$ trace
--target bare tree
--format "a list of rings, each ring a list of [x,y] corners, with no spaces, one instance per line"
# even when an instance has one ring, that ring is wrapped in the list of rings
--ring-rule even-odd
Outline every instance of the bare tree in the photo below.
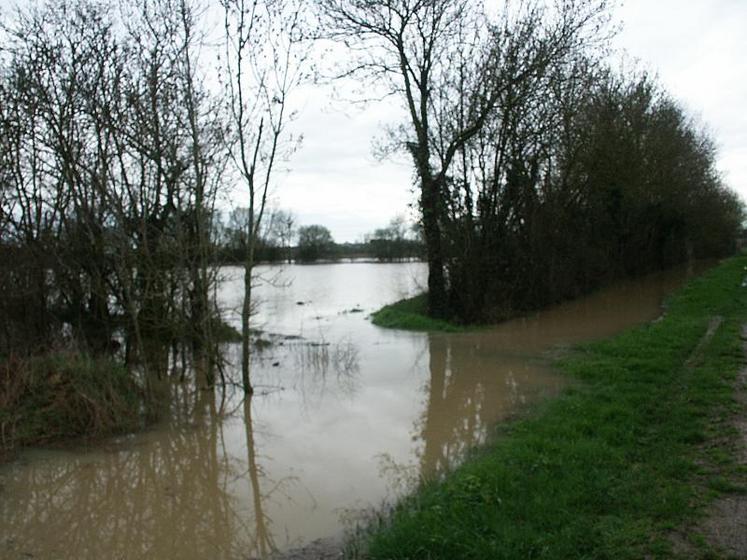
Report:
[[[297,257],[300,262],[315,262],[321,259],[328,259],[334,256],[334,241],[328,228],[321,225],[309,225],[298,228],[298,244]]]
[[[181,244],[187,248],[190,291],[191,323],[195,331],[191,337],[196,350],[207,361],[205,369],[208,384],[212,385],[214,378],[213,370],[217,357],[213,327],[217,314],[215,303],[211,299],[211,290],[216,280],[217,269],[213,265],[211,232],[215,229],[212,225],[218,188],[221,184],[226,161],[225,151],[221,149],[222,123],[219,108],[203,85],[203,81],[198,74],[199,61],[196,54],[205,38],[198,34],[195,20],[200,17],[189,0],[178,0],[177,8],[180,40],[176,41],[177,51],[178,77],[184,104],[191,171],[188,175],[186,210],[179,214],[188,218],[180,221],[180,226],[186,221],[185,241]],[[167,9],[171,2],[165,2]]]
[[[218,114],[197,70],[198,39],[192,0],[146,0],[120,4],[82,0],[70,3],[57,0],[37,9],[21,10],[6,27],[0,93],[3,98],[1,116],[6,150],[0,162],[4,194],[2,215],[10,217],[2,242],[29,260],[10,273],[33,289],[24,295],[42,326],[68,324],[70,337],[79,349],[95,353],[110,352],[113,338],[123,339],[127,364],[139,357],[145,368],[160,377],[167,362],[165,349],[177,341],[206,347],[214,310],[209,288],[214,276],[208,264],[214,200],[221,175],[223,147]],[[38,348],[50,344],[48,333],[37,329],[28,342]]]
[[[139,302],[129,311],[131,327],[147,346],[155,339],[153,351],[161,356],[170,343],[190,344],[201,362],[206,357],[204,382],[212,386],[216,354],[212,327],[218,314],[210,293],[217,275],[211,259],[214,206],[224,167],[220,113],[199,72],[199,53],[204,44],[194,20],[201,15],[197,3],[190,0],[141,0],[124,6],[124,20],[132,57],[125,94],[127,102],[114,122],[120,136],[117,177],[121,187],[114,192],[123,200],[111,206],[121,209],[118,218],[122,226],[120,251],[137,264],[135,282],[131,281],[129,265],[120,268],[121,283],[125,292],[124,300]],[[138,241],[133,244],[129,239],[133,234]]]
[[[292,260],[292,241],[296,231],[297,218],[291,211],[283,210],[276,210],[273,214],[273,231],[274,235],[279,242],[281,247],[285,254],[284,258],[289,265]]]
[[[226,143],[233,166],[248,197],[248,218],[246,228],[246,246],[244,260],[244,295],[242,307],[242,381],[246,393],[253,393],[249,375],[250,353],[250,317],[252,309],[252,287],[256,248],[261,236],[261,230],[273,177],[277,170],[277,165],[293,148],[292,140],[285,132],[292,115],[289,106],[289,96],[308,70],[309,50],[304,32],[305,23],[301,0],[221,0],[224,9],[225,49],[223,78],[227,92],[230,130],[226,137]]]
[[[507,2],[499,16],[489,17],[480,3],[469,0],[373,0],[362,2],[346,0],[320,0],[330,37],[344,40],[356,55],[346,74],[362,75],[401,99],[407,112],[407,124],[397,130],[394,144],[408,151],[413,160],[419,183],[420,203],[429,270],[428,291],[430,313],[436,317],[449,314],[441,219],[448,192],[451,166],[463,148],[482,128],[489,117],[497,110],[509,90],[541,76],[552,62],[566,56],[588,39],[586,32],[602,26],[606,5],[606,0],[571,0],[557,3],[555,9],[546,8],[540,0],[519,3],[517,7]]]

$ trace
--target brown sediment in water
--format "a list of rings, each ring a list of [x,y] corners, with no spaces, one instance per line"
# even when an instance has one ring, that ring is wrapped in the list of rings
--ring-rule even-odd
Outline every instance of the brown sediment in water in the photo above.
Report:
[[[319,539],[302,547],[273,555],[269,560],[338,560],[344,557],[342,542],[338,539]]]
[[[549,368],[547,353],[557,347],[608,336],[659,316],[662,299],[687,277],[681,270],[621,284],[576,301],[476,333],[430,335],[387,331],[371,326],[360,314],[339,312],[355,306],[374,310],[417,289],[408,275],[425,267],[361,265],[289,269],[298,276],[290,288],[264,293],[267,324],[287,340],[257,354],[252,373],[259,394],[244,404],[238,394],[228,394],[226,410],[219,410],[220,399],[207,392],[192,392],[185,386],[174,386],[172,419],[146,432],[112,441],[96,449],[25,452],[18,461],[0,468],[0,557],[78,558],[267,558],[280,551],[287,558],[335,558],[343,524],[407,491],[414,482],[456,466],[469,449],[486,441],[495,424],[560,391],[566,381]],[[226,308],[234,308],[242,279],[237,276],[234,289],[230,283],[223,287]],[[227,359],[238,364],[236,348],[228,347]],[[297,307],[296,301],[314,302]]]

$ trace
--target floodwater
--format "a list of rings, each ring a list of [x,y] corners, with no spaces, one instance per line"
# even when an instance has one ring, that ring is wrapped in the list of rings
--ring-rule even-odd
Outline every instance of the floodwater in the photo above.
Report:
[[[527,405],[557,393],[564,382],[547,367],[551,353],[560,346],[612,335],[630,326],[657,318],[663,298],[688,276],[684,268],[622,284],[528,317],[475,333],[429,334],[385,330],[372,326],[367,315],[384,304],[418,292],[425,279],[424,264],[353,264],[263,268],[256,292],[260,301],[254,323],[264,341],[253,356],[252,375],[258,394],[243,402],[239,391],[229,390],[226,395],[194,390],[190,383],[174,386],[174,407],[169,419],[143,433],[114,439],[92,449],[27,450],[13,463],[0,467],[0,558],[87,559],[233,559],[264,558],[274,552],[296,548],[320,538],[334,537],[424,478],[433,477],[459,462],[466,450],[485,441],[496,423],[520,412]],[[237,325],[242,286],[241,270],[227,268],[218,294],[227,318]],[[238,347],[227,347],[228,377],[238,381]]]

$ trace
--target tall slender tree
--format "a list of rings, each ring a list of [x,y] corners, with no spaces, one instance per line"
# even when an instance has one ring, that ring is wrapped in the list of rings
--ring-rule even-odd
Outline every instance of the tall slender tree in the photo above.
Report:
[[[304,30],[305,22],[301,0],[221,0],[224,10],[225,48],[223,78],[228,97],[227,106],[231,128],[226,136],[226,144],[233,167],[248,198],[248,217],[246,225],[244,264],[244,294],[241,313],[242,339],[242,381],[244,389],[249,394],[253,392],[250,380],[250,318],[252,311],[252,286],[257,246],[261,236],[261,229],[267,206],[268,196],[278,164],[293,148],[293,139],[287,134],[287,126],[291,118],[290,95],[308,72],[310,50]]]
[[[451,167],[465,145],[480,131],[511,89],[541,76],[554,61],[567,56],[589,39],[588,31],[598,31],[605,21],[606,0],[567,0],[549,8],[539,0],[524,1],[516,7],[508,1],[497,16],[488,15],[480,2],[469,0],[319,0],[329,35],[345,42],[356,56],[344,75],[362,75],[401,99],[407,114],[407,124],[397,129],[393,143],[410,153],[418,179],[419,198],[429,271],[428,286],[429,311],[433,316],[443,317],[449,314],[442,227],[445,199],[449,196]]]

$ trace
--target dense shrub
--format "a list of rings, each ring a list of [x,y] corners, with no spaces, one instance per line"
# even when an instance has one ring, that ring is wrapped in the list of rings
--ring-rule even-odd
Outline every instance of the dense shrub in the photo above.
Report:
[[[93,358],[77,353],[52,353],[27,359],[6,358],[0,365],[0,442],[5,450],[21,445],[45,443],[75,437],[98,437],[135,429],[139,426],[141,417],[141,392],[125,368],[106,358]]]
[[[712,140],[689,119],[684,111],[648,77],[620,78],[606,72],[599,75],[579,74],[578,69],[569,69],[563,76],[549,75],[544,86],[502,111],[468,147],[448,186],[448,201],[441,215],[451,318],[466,322],[495,321],[584,293],[615,279],[647,273],[695,258],[719,257],[733,253],[742,218],[742,205],[736,194],[721,184]],[[585,80],[583,88],[573,81]]]

